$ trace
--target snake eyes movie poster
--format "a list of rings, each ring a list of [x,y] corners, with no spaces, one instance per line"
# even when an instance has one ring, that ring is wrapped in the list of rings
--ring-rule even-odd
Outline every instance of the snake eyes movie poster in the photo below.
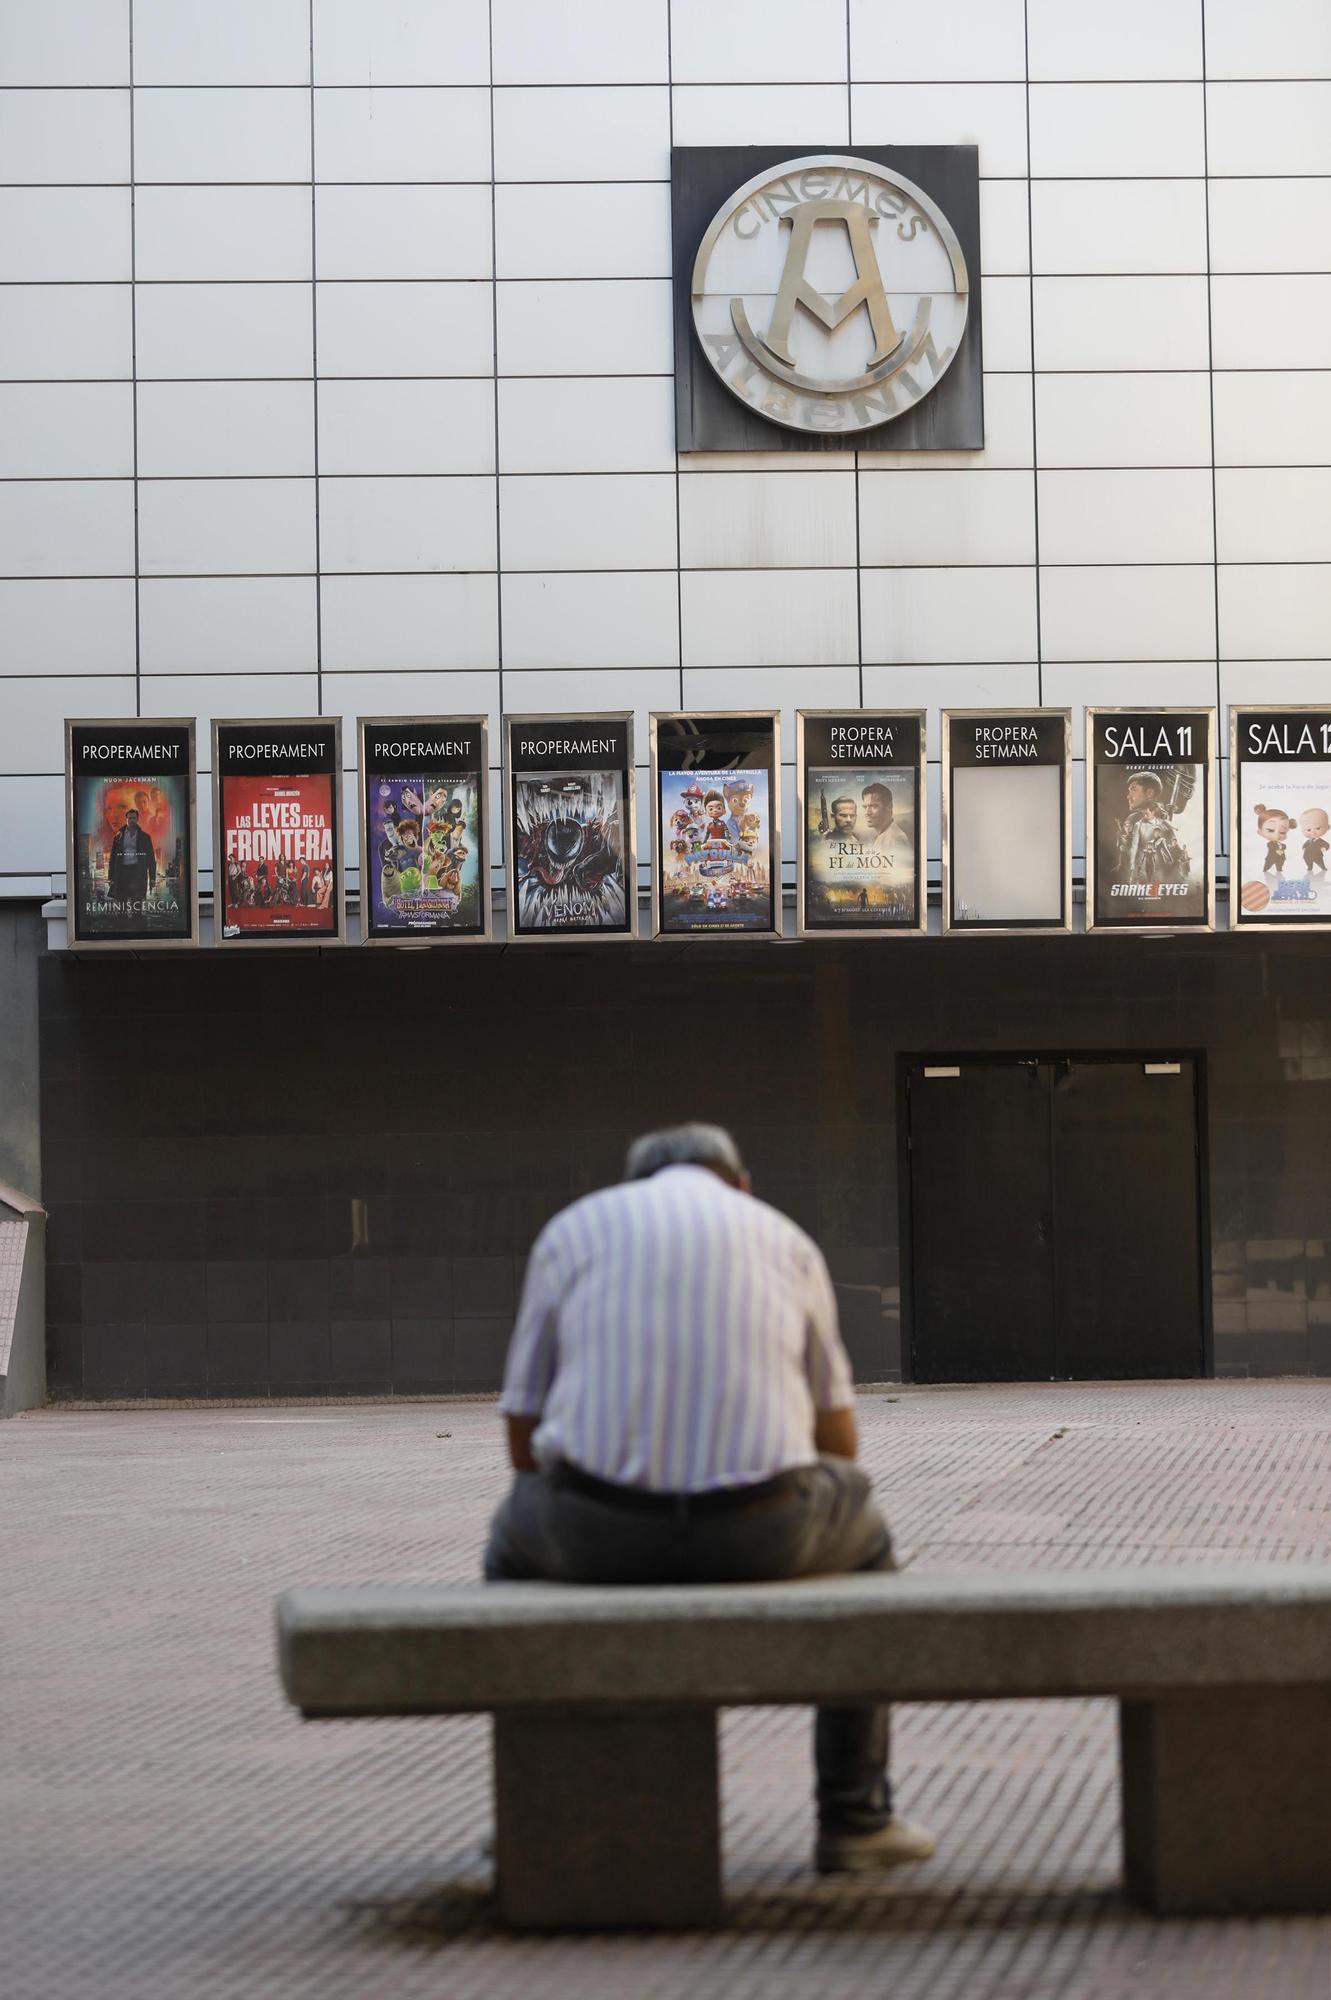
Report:
[[[194,937],[191,818],[192,732],[188,724],[70,724],[68,760],[72,830],[71,901],[74,941],[119,943],[190,942]]]
[[[1091,710],[1088,714],[1088,846],[1094,842],[1094,894],[1090,916],[1094,928],[1203,927],[1209,922],[1211,898],[1209,800],[1210,726],[1209,711],[1155,711]]]
[[[513,939],[558,935],[628,937],[637,929],[630,786],[632,782],[631,716],[618,714],[581,717],[508,717],[509,817],[509,928]]]

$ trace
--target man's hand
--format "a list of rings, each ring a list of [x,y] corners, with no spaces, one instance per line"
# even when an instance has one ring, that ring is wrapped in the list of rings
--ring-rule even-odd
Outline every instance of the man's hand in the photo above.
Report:
[[[854,1461],[857,1456],[857,1433],[854,1409],[849,1408],[816,1411],[814,1438],[816,1449],[820,1455],[830,1455]]]
[[[540,1416],[522,1416],[508,1415],[506,1419],[508,1448],[511,1464],[517,1472],[538,1470],[532,1448],[532,1438],[540,1420]]]

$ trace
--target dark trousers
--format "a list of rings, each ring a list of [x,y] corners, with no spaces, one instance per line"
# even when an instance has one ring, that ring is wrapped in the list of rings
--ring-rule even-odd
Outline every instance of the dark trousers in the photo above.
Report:
[[[559,1472],[519,1473],[493,1519],[483,1569],[487,1580],[544,1580],[595,1584],[751,1582],[894,1568],[890,1534],[863,1470],[848,1460],[827,1456],[789,1476],[776,1494],[721,1511],[692,1514],[685,1502],[677,1511],[641,1512],[561,1482]],[[885,1706],[819,1709],[815,1733],[818,1814],[823,1831],[873,1832],[892,1815],[888,1777],[889,1715]]]

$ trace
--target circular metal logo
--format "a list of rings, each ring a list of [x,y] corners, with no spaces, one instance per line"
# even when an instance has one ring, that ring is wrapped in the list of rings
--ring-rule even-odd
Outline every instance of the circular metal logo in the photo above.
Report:
[[[818,155],[793,160],[756,176],[730,196],[705,233],[695,261],[691,288],[694,325],[708,361],[731,392],[772,422],[797,431],[850,434],[871,429],[907,411],[934,388],[958,352],[968,315],[969,281],[963,252],[945,215],[923,190],[896,172],[856,156]]]

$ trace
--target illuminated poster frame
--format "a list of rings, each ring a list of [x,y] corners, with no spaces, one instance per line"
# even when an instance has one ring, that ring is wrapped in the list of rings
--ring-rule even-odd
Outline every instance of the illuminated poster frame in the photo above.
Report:
[[[650,718],[651,790],[653,813],[652,868],[652,936],[678,939],[737,936],[780,939],[782,916],[780,797],[782,776],[779,709],[653,712]],[[754,895],[753,869],[765,865],[767,918],[761,921],[762,898]],[[761,800],[752,780],[760,775],[765,780],[768,824],[762,828]],[[718,829],[710,843],[704,836],[709,822]],[[750,832],[741,822],[755,817],[760,824]],[[674,782],[683,776],[692,779],[690,788]],[[708,807],[709,794],[724,810]]]
[[[1067,934],[1072,927],[1071,709],[1033,706],[1024,708],[950,709],[942,712],[942,926],[945,934],[966,935],[1023,934]],[[978,856],[989,861],[1001,850],[1004,828],[981,829],[973,843],[965,823],[974,811],[991,819],[1000,806],[999,796],[959,808],[955,779],[958,771],[990,770],[994,773],[1051,768],[1058,769],[1059,826],[1051,831],[1051,849],[1058,863],[1057,913],[1046,916],[959,916],[955,907],[959,888],[964,888]]]
[[[489,760],[488,719],[483,715],[413,717],[359,717],[357,723],[358,808],[360,843],[360,936],[363,944],[391,946],[484,943],[492,940],[489,833]],[[386,898],[378,883],[395,882],[402,893],[402,869],[393,865],[409,843],[397,837],[397,822],[414,816],[419,893],[441,900],[452,894],[464,894],[455,871],[469,834],[474,850],[475,921],[458,925],[443,914],[390,923],[378,913]],[[469,827],[452,799],[434,801],[429,788],[438,780],[446,790],[471,778],[475,783],[475,820]],[[423,788],[415,795],[420,809],[412,814],[412,797],[402,797],[414,785]]]
[[[1325,771],[1331,779],[1331,706],[1244,704],[1229,709],[1230,800],[1229,823],[1229,926],[1232,931],[1259,935],[1278,930],[1299,932],[1331,929],[1331,875],[1324,873],[1331,855],[1309,851],[1309,842],[1331,841],[1331,831],[1301,823],[1310,811],[1331,817],[1331,785],[1318,776],[1310,788],[1320,795],[1295,810],[1313,773]],[[1264,860],[1272,859],[1270,839],[1286,849],[1280,870],[1250,870],[1244,858],[1259,805],[1291,821],[1283,836],[1278,825],[1268,825],[1262,837],[1268,844]],[[1324,909],[1323,915],[1295,915],[1287,906],[1309,902]],[[1312,896],[1279,893],[1287,887],[1292,891],[1301,869]],[[1271,917],[1264,914],[1274,901],[1287,905],[1286,912]],[[1272,781],[1271,766],[1290,775]],[[1269,892],[1264,902],[1253,892],[1262,889]]]
[[[797,883],[796,930],[801,939],[917,937],[927,932],[927,783],[925,709],[827,709],[799,709],[796,714]],[[827,839],[837,850],[832,865],[845,861],[848,892],[858,892],[862,910],[875,883],[875,847],[887,850],[883,866],[890,870],[893,854],[889,839],[901,799],[893,797],[889,778],[905,770],[911,774],[914,791],[911,835],[902,835],[901,859],[910,851],[912,873],[908,913],[901,919],[883,918],[875,922],[844,921],[809,909],[822,878],[816,843]],[[830,815],[826,794],[829,789],[845,792],[843,803],[855,808],[854,835],[842,842],[835,840],[835,798]],[[872,831],[868,816],[881,816],[885,809],[888,824]],[[857,864],[853,849],[858,845],[867,858]],[[810,825],[814,809],[819,810],[819,828]],[[837,784],[838,768],[852,781]],[[811,776],[815,772],[827,772],[827,781]]]
[[[342,764],[340,716],[213,720],[212,729],[214,940],[226,948],[309,948],[342,944],[346,937],[344,868],[342,830]],[[328,855],[323,865],[309,871],[312,878],[332,869],[326,900],[308,905],[298,885],[293,900],[277,895],[268,907],[279,913],[283,908],[328,910],[328,922],[321,924],[273,916],[267,924],[233,925],[227,920],[232,913],[224,825],[229,815],[228,796],[243,796],[242,782],[266,779],[292,795],[279,806],[294,810],[302,821],[300,790],[304,780],[328,780]],[[302,844],[295,836],[310,830],[296,823],[269,829],[268,845]],[[256,880],[261,866],[270,889],[278,879],[276,856],[270,868],[266,854],[255,866]],[[250,857],[242,863],[238,862],[248,873]]]
[[[1215,710],[1209,706],[1088,706],[1085,746],[1086,930],[1112,934],[1209,931],[1215,928]],[[1201,847],[1201,911],[1174,915],[1169,904],[1184,901],[1168,878],[1179,843],[1198,861],[1188,842]],[[1147,877],[1160,876],[1158,891],[1144,882],[1135,896],[1118,877],[1118,867],[1106,869],[1111,829],[1123,853],[1123,865]],[[1186,763],[1200,770],[1200,782],[1180,800],[1182,774],[1171,780],[1169,772]],[[1201,829],[1176,826],[1185,814],[1192,820],[1200,804]],[[1128,796],[1134,773],[1140,773],[1135,800]],[[1122,915],[1114,911],[1114,901],[1123,903]]]
[[[509,942],[543,944],[577,941],[600,943],[637,941],[638,933],[636,803],[633,712],[625,711],[510,714],[503,718],[503,785],[508,934]],[[617,778],[621,814],[620,843],[623,883],[623,917],[613,922],[581,922],[574,920],[540,923],[524,920],[525,886],[538,871],[530,865],[521,867],[524,850],[532,854],[535,826],[521,815],[520,787],[523,780],[563,775],[572,783]],[[570,892],[596,897],[595,846],[579,861],[584,873]],[[554,857],[555,868],[561,872],[571,864]],[[592,814],[580,823],[595,827],[598,816]]]
[[[78,718],[65,720],[65,820],[67,941],[78,951],[183,949],[198,946],[200,938],[197,881],[197,798],[196,727],[193,718]],[[114,931],[91,928],[80,885],[79,857],[82,809],[92,787],[112,785],[157,788],[169,780],[183,808],[183,827],[175,839],[184,845],[178,861],[175,901],[182,920],[175,929],[127,928]],[[150,833],[153,878],[170,875],[171,860],[159,853]],[[119,830],[111,850],[119,845]]]

